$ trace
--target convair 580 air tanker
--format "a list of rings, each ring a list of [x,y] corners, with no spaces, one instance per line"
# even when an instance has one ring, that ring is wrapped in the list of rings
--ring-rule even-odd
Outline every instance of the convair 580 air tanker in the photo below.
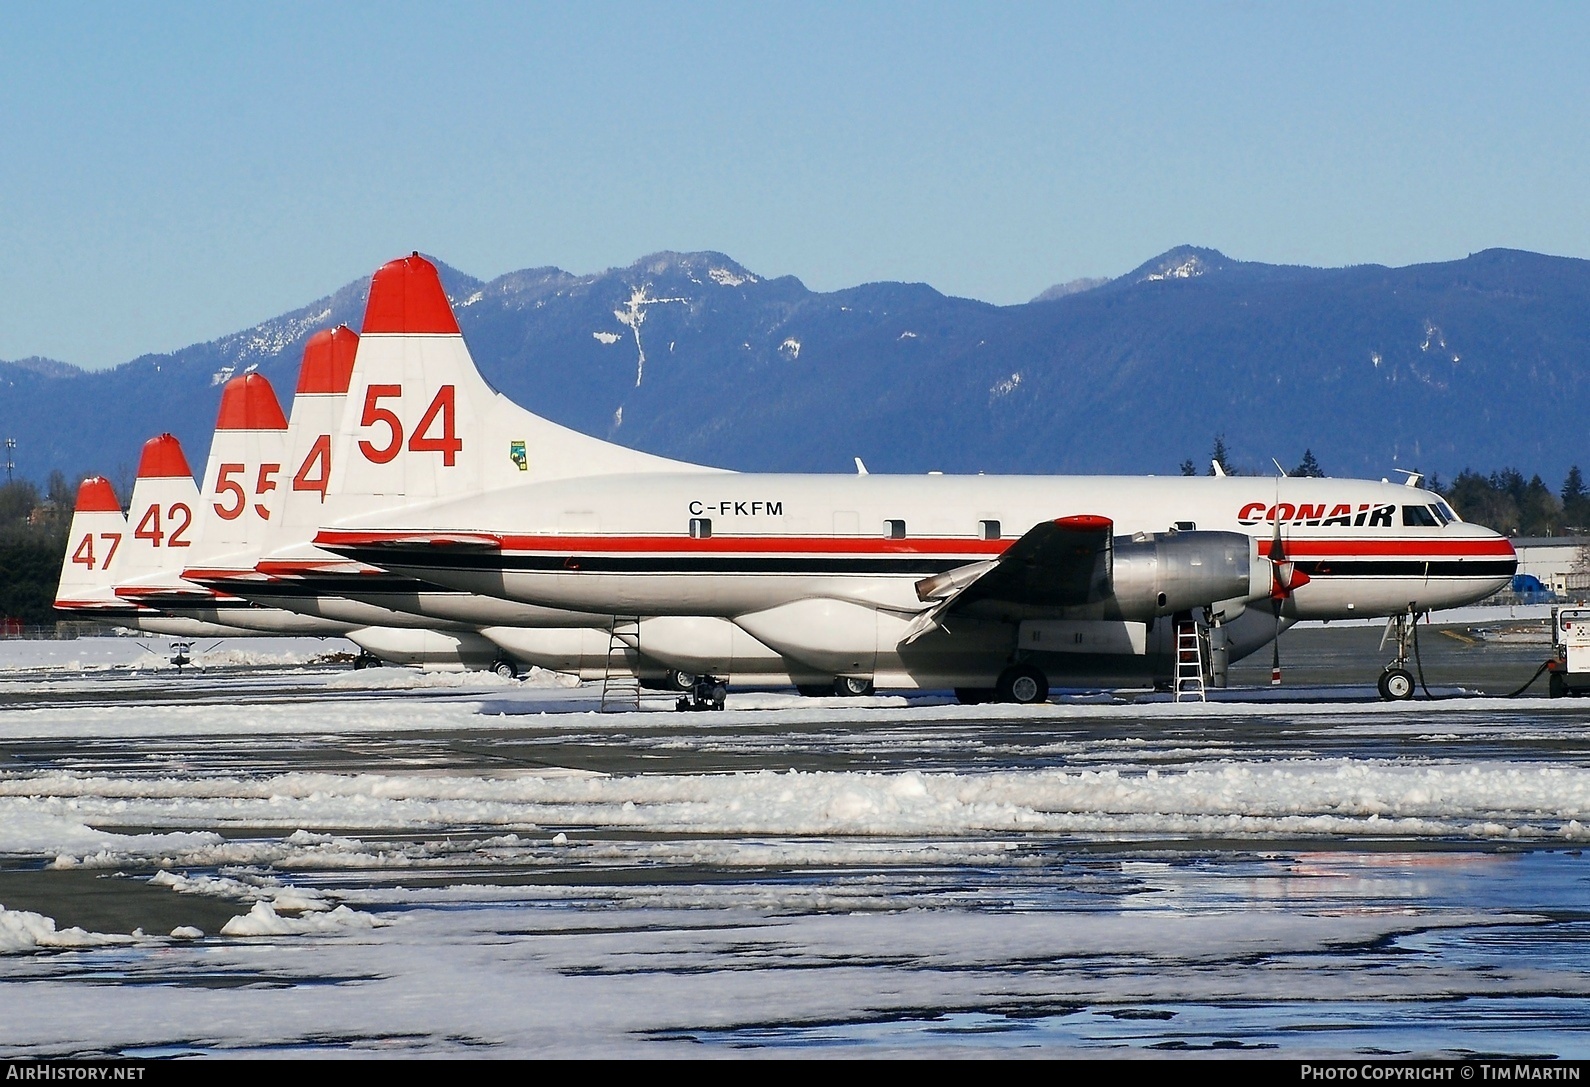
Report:
[[[315,542],[329,551],[443,586],[550,608],[636,619],[640,652],[696,669],[706,659],[728,680],[737,675],[736,637],[783,658],[792,674],[825,674],[853,687],[955,688],[966,698],[1036,701],[1055,683],[1076,686],[1168,680],[1176,625],[1207,622],[1237,659],[1264,645],[1292,620],[1415,615],[1478,600],[1506,584],[1517,566],[1511,543],[1491,530],[1463,523],[1436,494],[1415,486],[1346,479],[737,474],[648,455],[567,430],[515,405],[488,386],[473,364],[433,266],[415,254],[375,273],[338,441],[349,453],[332,468],[332,486],[389,498],[390,506],[323,529]],[[1413,690],[1401,668],[1381,692],[1402,698]]]

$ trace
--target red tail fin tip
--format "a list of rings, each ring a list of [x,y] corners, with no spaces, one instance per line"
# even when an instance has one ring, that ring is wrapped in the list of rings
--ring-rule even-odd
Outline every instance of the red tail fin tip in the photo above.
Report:
[[[333,330],[323,330],[314,334],[306,343],[296,391],[301,394],[346,394],[349,389],[359,336],[344,324]]]
[[[389,262],[373,275],[361,334],[384,333],[413,333],[458,334],[460,330],[434,265],[417,254]]]
[[[84,479],[80,484],[76,498],[75,511],[81,513],[120,512],[120,505],[111,483],[103,477],[96,476]]]
[[[224,388],[215,430],[286,430],[288,425],[272,386],[264,376],[256,372],[232,378]]]
[[[138,471],[138,478],[172,478],[185,476],[191,479],[192,473],[178,440],[175,436],[168,432],[147,441],[144,445]]]

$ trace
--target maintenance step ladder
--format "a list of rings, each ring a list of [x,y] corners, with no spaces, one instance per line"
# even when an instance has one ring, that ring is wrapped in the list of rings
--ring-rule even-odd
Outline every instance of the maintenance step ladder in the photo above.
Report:
[[[1195,621],[1185,621],[1176,623],[1176,660],[1174,680],[1174,702],[1207,702],[1204,639]]]
[[[639,638],[639,618],[614,616],[604,676],[600,708],[601,712],[612,712],[638,710],[640,705],[640,682],[631,661],[638,658]]]

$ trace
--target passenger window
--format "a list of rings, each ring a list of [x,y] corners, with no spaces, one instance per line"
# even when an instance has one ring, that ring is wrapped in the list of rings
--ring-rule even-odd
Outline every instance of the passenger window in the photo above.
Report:
[[[1001,525],[999,520],[986,519],[979,522],[981,540],[1001,540]]]
[[[906,537],[906,521],[897,519],[889,519],[884,522],[885,534],[886,538],[893,539],[902,539]]]
[[[1188,521],[1176,521],[1173,526],[1174,530],[1179,531],[1194,531],[1197,523]]]
[[[1407,527],[1439,527],[1439,523],[1429,508],[1425,506],[1406,505],[1402,507],[1402,524]]]
[[[695,538],[710,538],[712,534],[712,523],[710,518],[691,518],[690,523],[690,537]]]

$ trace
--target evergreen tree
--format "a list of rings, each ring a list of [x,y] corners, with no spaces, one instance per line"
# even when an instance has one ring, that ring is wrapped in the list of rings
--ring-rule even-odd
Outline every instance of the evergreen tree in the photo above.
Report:
[[[1227,452],[1223,433],[1216,434],[1211,452],[1211,467],[1208,474],[1216,475],[1214,465],[1218,464],[1221,471],[1228,475],[1233,474],[1227,459]]]
[[[1563,523],[1567,531],[1581,533],[1590,532],[1590,491],[1586,490],[1585,484],[1579,467],[1575,464],[1570,469],[1563,486],[1561,494],[1563,509]]]
[[[1311,449],[1306,449],[1303,459],[1290,475],[1297,477],[1322,478],[1326,475],[1320,467],[1316,459],[1312,453]]]
[[[1180,469],[1181,476],[1195,476],[1197,473],[1195,464],[1190,458],[1181,462]]]

